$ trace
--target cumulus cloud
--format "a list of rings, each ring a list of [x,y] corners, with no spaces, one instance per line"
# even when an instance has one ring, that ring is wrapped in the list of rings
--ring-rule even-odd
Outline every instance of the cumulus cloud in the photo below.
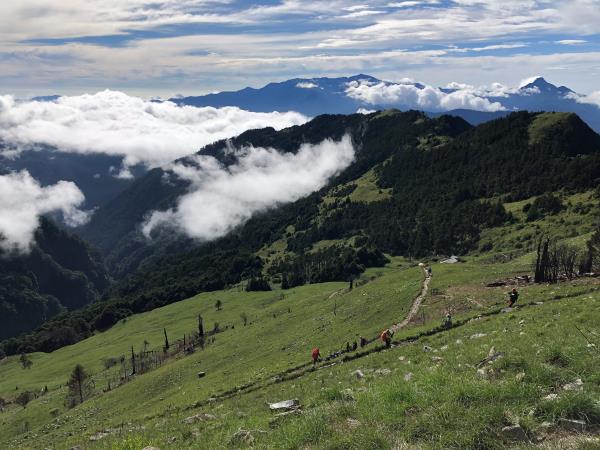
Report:
[[[224,167],[215,158],[205,155],[194,155],[186,159],[187,164],[179,163],[171,165],[171,174],[192,183],[189,192],[179,199],[176,207],[170,210],[153,212],[143,226],[143,232],[148,237],[157,226],[174,226],[191,237],[206,240],[214,239],[224,235],[247,220],[255,213],[288,202],[292,202],[324,186],[328,179],[347,167],[354,160],[354,149],[350,138],[346,136],[339,141],[325,140],[315,145],[303,144],[296,153],[281,153],[271,148],[246,148],[235,150],[238,162],[232,166]]]
[[[499,102],[491,102],[486,98],[479,97],[469,90],[458,90],[450,92],[446,92],[431,86],[416,86],[412,84],[400,84],[380,82],[376,84],[355,81],[348,83],[346,94],[352,98],[373,105],[400,105],[430,111],[442,111],[462,108],[483,111],[497,111],[505,109]]]
[[[36,101],[18,102],[11,96],[0,96],[0,139],[16,147],[24,147],[36,144],[45,144],[57,147],[60,151],[80,153],[99,153],[124,157],[124,175],[130,165],[143,164],[149,167],[159,166],[198,150],[203,146],[218,140],[235,136],[247,130],[269,126],[278,129],[307,122],[308,118],[295,112],[281,112],[261,113],[245,111],[235,107],[214,108],[206,107],[178,106],[171,102],[154,102],[127,95],[121,92],[107,90],[93,95],[62,97],[52,102],[40,102]]]
[[[87,221],[88,213],[77,208],[85,201],[84,195],[73,182],[62,181],[50,186],[43,187],[25,170],[0,176],[0,250],[8,252],[27,252],[32,242],[35,231],[39,225],[39,216],[54,212],[61,212],[67,224],[71,226],[81,225]]]

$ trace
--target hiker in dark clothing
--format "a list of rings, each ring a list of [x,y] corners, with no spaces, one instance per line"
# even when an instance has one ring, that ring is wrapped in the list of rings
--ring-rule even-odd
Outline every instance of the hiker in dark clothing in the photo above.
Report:
[[[450,314],[448,312],[444,318],[442,322],[442,326],[444,329],[448,329],[452,328],[452,318]]]
[[[356,351],[357,350],[357,346],[358,346],[356,341],[354,341],[352,345],[352,351]]]
[[[432,275],[432,270],[431,266],[428,266],[427,269],[427,273],[430,278]]]
[[[361,348],[367,345],[368,343],[367,339],[362,336],[360,336],[360,344]]]
[[[516,289],[517,288],[513,288],[509,295],[508,307],[513,307],[513,305],[517,302],[519,295]]]

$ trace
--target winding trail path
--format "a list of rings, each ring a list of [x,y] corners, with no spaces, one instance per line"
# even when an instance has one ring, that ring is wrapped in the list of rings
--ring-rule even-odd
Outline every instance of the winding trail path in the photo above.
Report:
[[[423,271],[425,276],[420,294],[415,298],[407,315],[405,319],[401,322],[394,325],[390,328],[394,333],[407,326],[412,320],[416,315],[422,303],[425,299],[426,295],[428,291],[430,282],[432,277],[427,271],[425,267],[423,267]]]

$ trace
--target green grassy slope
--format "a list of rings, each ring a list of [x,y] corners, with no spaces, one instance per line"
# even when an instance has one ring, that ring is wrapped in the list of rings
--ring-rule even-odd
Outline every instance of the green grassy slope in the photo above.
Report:
[[[76,410],[78,415],[89,407],[95,410],[93,421],[96,426],[102,427],[141,418],[151,411],[159,412],[171,405],[186,405],[216,393],[278,372],[306,361],[313,346],[318,345],[325,351],[336,351],[349,340],[357,339],[359,334],[374,335],[393,318],[402,319],[420,288],[421,276],[419,269],[397,264],[366,274],[367,284],[345,293],[346,283],[332,283],[305,286],[286,291],[248,293],[235,290],[201,295],[148,313],[135,316],[105,332],[50,354],[32,354],[33,367],[25,371],[14,356],[1,364],[0,396],[9,397],[23,390],[39,390],[48,385],[49,394],[32,402],[24,409],[14,406],[1,416],[0,442],[11,437],[24,427],[26,421],[31,430],[49,421],[51,409],[61,408],[66,391],[63,387],[73,366],[78,362],[94,374],[97,390],[106,386],[106,378],[113,375],[115,370],[103,371],[101,359],[128,354],[131,344],[138,350],[146,339],[153,348],[163,344],[163,328],[167,329],[172,342],[178,337],[196,330],[197,313],[203,314],[206,327],[210,329],[216,320],[222,328],[228,325],[236,326],[216,335],[216,341],[204,351],[175,361],[91,401]],[[209,375],[199,383],[195,375],[200,369]],[[240,316],[243,311],[249,316],[249,324],[244,328]],[[221,311],[215,311],[214,304],[218,298],[224,303]],[[332,312],[337,302],[336,316]]]
[[[315,371],[310,370],[310,349],[318,345],[325,355],[362,336],[372,337],[384,327],[401,321],[421,288],[422,270],[398,257],[385,268],[368,270],[355,290],[347,293],[347,283],[314,284],[283,291],[249,293],[236,289],[205,294],[127,319],[105,332],[50,354],[32,354],[33,368],[22,370],[16,356],[0,361],[0,396],[10,400],[24,390],[40,391],[46,385],[50,391],[23,408],[11,403],[0,415],[0,448],[87,448],[140,450],[146,445],[172,449],[258,448],[487,448],[598,448],[600,385],[600,279],[586,278],[554,285],[517,284],[515,276],[531,272],[531,245],[517,246],[524,232],[547,232],[571,242],[582,241],[596,219],[597,201],[588,193],[563,196],[563,211],[534,222],[526,222],[522,209],[525,202],[506,204],[516,219],[512,224],[492,230],[486,237],[500,244],[485,252],[477,252],[455,265],[433,263],[434,277],[422,307],[410,325],[396,334],[397,347],[384,351],[377,341],[360,352],[321,363]],[[162,347],[164,327],[171,342],[196,329],[197,313],[202,313],[207,330],[217,321],[224,330],[206,350],[179,357],[106,393],[101,392],[119,368],[104,370],[101,359],[127,355],[132,345],[138,352],[146,339],[152,349]],[[76,362],[95,375],[96,395],[72,410],[64,409],[65,381]],[[267,408],[267,402],[298,398],[303,406],[303,413],[279,418]],[[508,313],[499,313],[512,286],[519,286],[521,309]],[[559,427],[560,419],[583,419],[589,424],[581,437]],[[502,427],[519,423],[529,439],[518,444],[503,436]],[[457,328],[427,336],[449,310]],[[492,346],[504,356],[478,374],[477,363],[487,356]],[[188,425],[182,420],[201,412],[215,417]],[[583,389],[565,392],[562,386],[581,378]],[[574,326],[579,327],[597,347],[590,346]],[[505,286],[487,287],[488,282],[505,280]],[[104,430],[108,434],[98,441],[89,440]],[[244,328],[240,314],[246,313],[250,323]],[[555,401],[543,400],[551,393],[559,395]],[[216,300],[222,300],[222,311],[214,309]],[[362,370],[364,378],[353,376],[354,370]],[[227,392],[238,387],[240,391],[230,397]],[[198,379],[197,372],[206,371],[206,377]]]

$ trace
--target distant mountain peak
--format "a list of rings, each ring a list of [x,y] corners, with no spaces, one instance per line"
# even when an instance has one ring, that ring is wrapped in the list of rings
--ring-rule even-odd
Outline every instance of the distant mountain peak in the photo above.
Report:
[[[526,90],[538,89],[540,92],[553,93],[566,93],[573,92],[568,88],[564,86],[557,87],[555,84],[550,83],[541,76],[538,76],[524,85],[519,88],[523,91]]]

